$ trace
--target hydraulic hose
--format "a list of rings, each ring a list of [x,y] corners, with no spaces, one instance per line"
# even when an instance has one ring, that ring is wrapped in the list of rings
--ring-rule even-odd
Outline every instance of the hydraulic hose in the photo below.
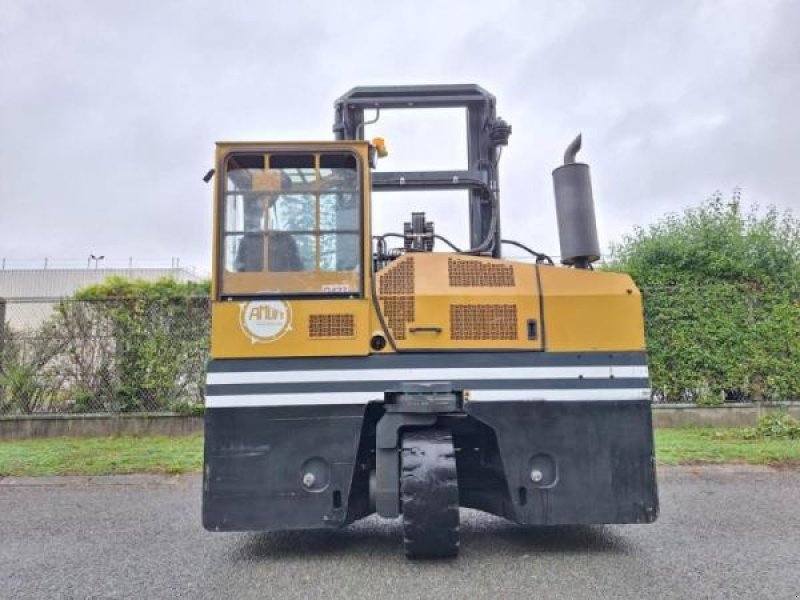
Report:
[[[539,264],[546,263],[550,265],[555,265],[551,257],[543,253],[538,252],[526,246],[521,243],[514,240],[502,239],[501,242],[503,244],[507,244],[512,245],[521,249],[531,254],[536,257],[536,263]]]
[[[372,270],[371,285],[372,302],[377,317],[384,334],[391,348],[396,352],[400,352],[396,344],[393,336],[385,321],[378,297],[377,290],[377,273],[374,269]]]
[[[461,249],[445,237],[438,234],[434,234],[433,238],[440,240],[456,252],[460,253],[464,252]],[[389,237],[394,238],[398,238],[403,239],[406,237],[404,235],[397,233],[386,233],[381,235],[372,237],[377,240],[379,244],[385,244],[384,239]]]
[[[497,225],[499,208],[497,196],[494,191],[487,187],[485,190],[489,194],[491,202],[491,208],[492,216],[487,234],[483,241],[477,246],[461,252],[462,254],[473,255],[481,254],[494,249],[495,239],[495,232]]]
[[[446,238],[440,235],[436,234],[435,233],[434,237],[439,240],[443,242],[456,252],[460,253],[464,252],[463,251],[450,241]]]

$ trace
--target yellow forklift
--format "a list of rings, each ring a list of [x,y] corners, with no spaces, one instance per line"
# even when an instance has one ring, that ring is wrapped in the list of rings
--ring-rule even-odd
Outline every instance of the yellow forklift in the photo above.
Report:
[[[454,556],[459,549],[459,507],[479,509],[524,525],[651,523],[658,513],[649,384],[640,293],[629,276],[592,270],[600,255],[588,165],[576,162],[580,136],[566,149],[564,164],[553,171],[562,265],[500,234],[498,162],[512,127],[496,115],[496,98],[477,85],[356,87],[335,102],[334,141],[217,143],[215,201],[211,356],[207,371],[202,524],[210,531],[263,531],[343,527],[370,514],[402,520],[405,553],[411,558]],[[364,128],[388,109],[465,108],[468,160],[465,171],[384,172],[373,170],[385,150],[383,140],[364,141]],[[395,232],[371,231],[371,192],[412,193],[419,190],[467,190],[469,198],[470,248],[460,248],[440,235],[420,212]],[[501,250],[507,244],[532,254],[531,262],[503,260]]]

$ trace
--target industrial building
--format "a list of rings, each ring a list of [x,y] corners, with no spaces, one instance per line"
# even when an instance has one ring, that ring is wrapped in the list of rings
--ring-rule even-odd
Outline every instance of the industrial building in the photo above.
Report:
[[[37,326],[51,314],[52,306],[60,300],[71,296],[78,290],[90,285],[101,283],[110,277],[120,277],[132,280],[154,281],[165,278],[170,278],[180,282],[199,281],[203,278],[187,268],[171,267],[173,268],[49,268],[27,269],[0,269],[0,301],[5,300],[5,321],[14,329],[27,329]]]

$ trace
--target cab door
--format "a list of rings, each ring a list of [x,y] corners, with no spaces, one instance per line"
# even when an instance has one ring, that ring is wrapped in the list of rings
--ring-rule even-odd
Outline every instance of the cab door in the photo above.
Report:
[[[368,145],[364,142],[320,142],[306,143],[217,144],[217,187],[214,253],[211,356],[215,358],[292,356],[363,355],[369,352],[369,185],[367,162]]]

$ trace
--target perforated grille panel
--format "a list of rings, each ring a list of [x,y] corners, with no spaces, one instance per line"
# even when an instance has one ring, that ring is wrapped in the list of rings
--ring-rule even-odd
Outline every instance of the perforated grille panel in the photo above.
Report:
[[[451,339],[456,340],[514,340],[518,339],[517,322],[517,307],[513,304],[452,304],[450,308]]]
[[[314,314],[309,316],[309,338],[351,338],[355,337],[355,317],[351,314]]]
[[[474,260],[449,258],[448,263],[449,285],[453,287],[513,287],[515,282],[513,265],[492,264]]]
[[[414,297],[415,281],[414,259],[411,257],[389,266],[380,276],[379,285],[379,293],[382,303],[387,326],[391,329],[392,335],[397,340],[406,340],[406,325],[415,319],[415,301]]]
[[[414,261],[413,257],[397,263],[388,267],[380,277],[379,292],[381,296],[385,295],[414,294]]]
[[[414,298],[407,296],[400,296],[396,297],[388,297],[383,299],[383,308],[388,327],[392,330],[392,334],[395,339],[402,340],[406,339],[406,324],[413,321],[415,317],[415,311]]]

